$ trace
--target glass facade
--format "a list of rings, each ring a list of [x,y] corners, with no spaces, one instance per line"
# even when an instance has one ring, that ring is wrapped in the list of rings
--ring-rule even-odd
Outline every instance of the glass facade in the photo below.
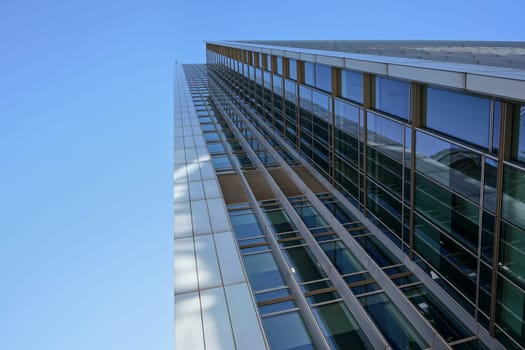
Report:
[[[349,69],[265,54],[255,59],[231,49],[208,45],[208,66],[215,84],[228,92],[230,101],[213,112],[217,115],[229,113],[230,103],[244,116],[236,118],[232,109],[228,119],[211,122],[203,114],[200,125],[216,174],[247,173],[262,166],[266,169],[281,169],[283,159],[298,175],[300,162],[311,167],[343,196],[337,200],[326,190],[311,190],[357,245],[411,304],[418,315],[453,349],[488,348],[479,332],[485,332],[510,348],[525,349],[525,285],[524,281],[525,189],[523,103],[493,96],[477,94]],[[355,251],[329,222],[317,203],[300,196],[286,195],[294,214],[281,203],[259,202],[260,208],[230,209],[230,220],[251,288],[257,301],[270,348],[318,348],[320,338],[325,347],[340,349],[350,342],[358,348],[370,348],[369,332],[353,309],[341,297],[341,290],[331,282],[324,264],[328,263],[344,281],[364,312],[392,349],[426,349],[431,344],[397,301],[356,257]],[[436,288],[452,300],[481,327],[475,331],[444,302],[437,297]],[[275,149],[279,157],[260,142],[243,120],[248,120]],[[428,277],[418,279],[404,259],[412,260]],[[283,324],[290,326],[289,339],[283,339]],[[265,62],[269,70],[257,69],[253,62]],[[237,132],[247,142],[239,147]],[[293,284],[298,285],[303,294],[298,295]],[[305,234],[311,235],[313,241],[304,238]],[[304,311],[303,297],[309,311]],[[289,191],[279,183],[282,192]],[[352,215],[345,207],[352,206]]]

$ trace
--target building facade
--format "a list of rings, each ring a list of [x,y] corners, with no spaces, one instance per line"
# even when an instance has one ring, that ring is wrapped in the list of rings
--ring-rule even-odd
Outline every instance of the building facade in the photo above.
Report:
[[[207,65],[175,65],[175,349],[504,349],[525,349],[525,44],[513,43],[299,41],[255,42],[207,42]]]

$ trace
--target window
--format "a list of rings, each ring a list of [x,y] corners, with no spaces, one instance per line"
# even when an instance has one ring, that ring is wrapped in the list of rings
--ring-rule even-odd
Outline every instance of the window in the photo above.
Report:
[[[487,98],[428,87],[426,95],[426,126],[430,129],[438,131],[456,138],[484,148],[489,148],[490,114],[491,100]]]
[[[297,61],[293,59],[289,59],[289,78],[295,80],[297,80]]]
[[[355,101],[361,103],[363,102],[363,73],[347,70],[342,70],[341,75],[341,96],[350,100]]]
[[[322,90],[330,92],[331,90],[331,67],[329,66],[324,65],[320,64],[315,64],[315,87],[316,87]]]
[[[512,139],[512,159],[525,163],[525,106],[516,106],[512,118],[512,128],[513,132]]]
[[[326,65],[312,63],[310,62],[304,62],[305,78],[305,84],[309,85],[328,92],[331,92],[331,86],[332,82],[331,75],[331,67]]]
[[[375,84],[375,108],[379,110],[407,120],[410,118],[410,85],[408,82],[382,77],[376,77]]]
[[[305,84],[312,86],[315,86],[315,63],[305,62],[304,65],[304,79]]]

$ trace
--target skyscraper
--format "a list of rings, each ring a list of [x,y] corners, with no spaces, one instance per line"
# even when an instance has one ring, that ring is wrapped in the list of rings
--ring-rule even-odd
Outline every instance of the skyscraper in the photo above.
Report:
[[[175,341],[177,349],[355,349],[447,349],[525,349],[525,44],[508,42],[256,41],[248,42],[207,42],[207,65],[175,65]]]

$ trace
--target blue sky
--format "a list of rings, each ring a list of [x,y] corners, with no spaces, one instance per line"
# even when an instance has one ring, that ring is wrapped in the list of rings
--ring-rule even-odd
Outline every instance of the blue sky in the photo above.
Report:
[[[523,40],[521,1],[443,1],[428,3],[422,1],[312,2],[295,0],[254,2],[238,1],[90,1],[23,1],[2,0],[0,8],[0,194],[0,349],[173,349],[172,206],[172,78],[174,61],[190,63],[204,61],[204,40],[241,39],[433,39]],[[497,12],[496,7],[511,6],[512,10]]]

